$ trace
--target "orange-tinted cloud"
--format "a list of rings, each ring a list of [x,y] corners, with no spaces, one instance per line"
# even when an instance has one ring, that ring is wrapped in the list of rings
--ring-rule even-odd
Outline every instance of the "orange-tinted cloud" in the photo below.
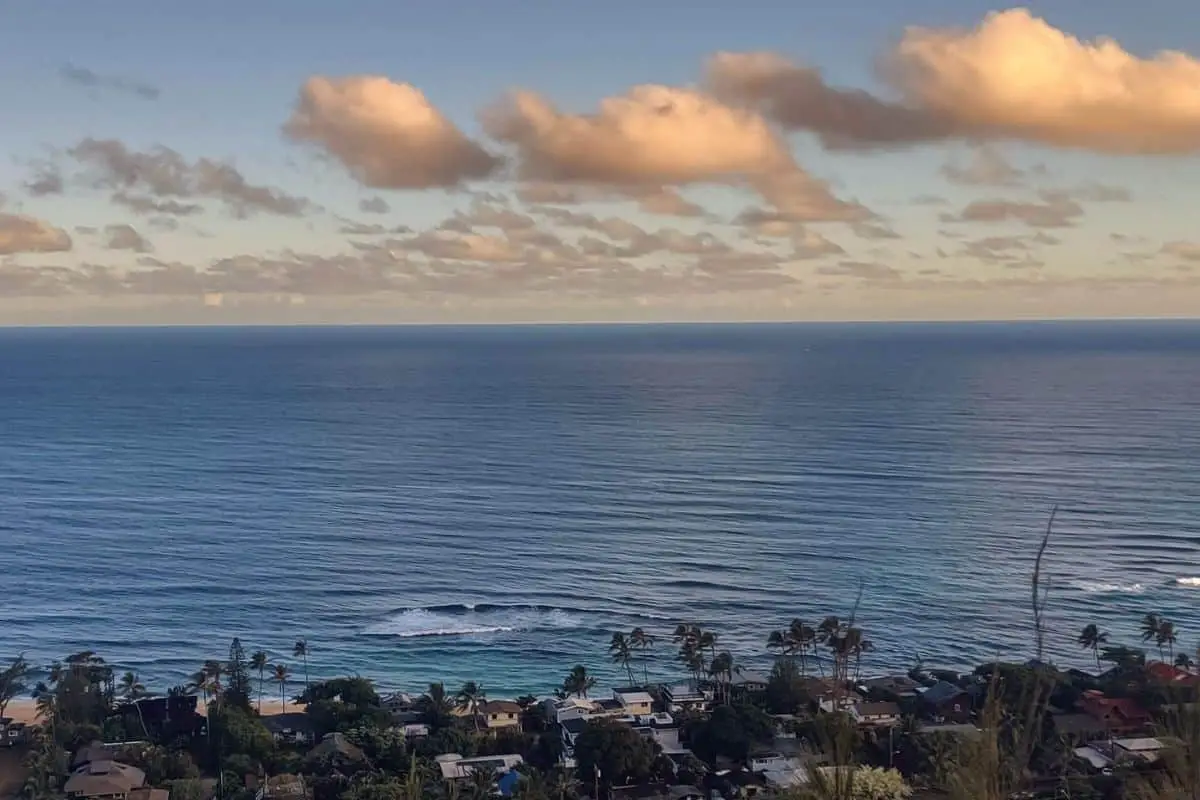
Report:
[[[301,89],[292,117],[284,126],[285,134],[296,140],[318,144],[337,160],[362,184],[376,188],[411,189],[454,186],[466,180],[486,178],[500,165],[499,159],[471,140],[430,103],[417,87],[374,76],[331,78],[318,76],[310,78]]]
[[[814,132],[829,147],[885,147],[952,138],[1011,139],[1118,154],[1168,154],[1200,151],[1200,60],[1179,52],[1163,52],[1145,60],[1129,53],[1110,38],[1087,43],[1056,29],[1022,8],[989,14],[974,30],[911,27],[880,63],[880,76],[895,92],[894,100],[826,84],[819,72],[770,53],[720,53],[708,63],[707,83],[721,98],[757,109],[787,129]]]

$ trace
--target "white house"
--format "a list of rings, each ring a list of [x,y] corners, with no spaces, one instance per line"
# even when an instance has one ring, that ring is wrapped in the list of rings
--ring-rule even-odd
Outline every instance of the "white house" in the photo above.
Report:
[[[471,758],[464,758],[458,754],[445,754],[435,757],[444,780],[457,780],[469,777],[475,771],[490,770],[499,775],[508,773],[524,762],[522,756],[515,754],[511,754]]]
[[[850,713],[858,726],[871,727],[891,727],[899,724],[901,720],[901,712],[899,706],[892,702],[860,702],[854,704],[850,709]]]

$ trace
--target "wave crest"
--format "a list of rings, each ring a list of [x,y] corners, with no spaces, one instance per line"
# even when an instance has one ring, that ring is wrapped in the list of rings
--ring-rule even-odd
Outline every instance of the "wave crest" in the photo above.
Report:
[[[1200,588],[1200,577],[1177,577],[1174,583],[1178,586],[1194,588]]]
[[[544,606],[506,606],[487,604],[452,604],[405,609],[363,629],[364,635],[403,638],[471,636],[524,631],[579,628],[581,624],[579,619],[567,609]]]
[[[1140,594],[1145,591],[1145,586],[1141,583],[1135,583],[1125,584],[1112,582],[1094,581],[1096,582],[1082,581],[1074,584],[1075,588],[1086,593],[1104,593],[1108,594],[1115,593]]]

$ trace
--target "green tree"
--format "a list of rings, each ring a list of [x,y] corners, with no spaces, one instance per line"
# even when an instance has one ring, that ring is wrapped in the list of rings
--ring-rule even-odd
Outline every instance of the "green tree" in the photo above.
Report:
[[[447,694],[443,683],[438,682],[430,684],[426,693],[420,698],[418,705],[426,724],[434,731],[442,730],[451,724],[454,704]]]
[[[795,661],[788,659],[780,659],[775,664],[770,673],[764,698],[767,707],[772,713],[787,714],[795,714],[809,699],[804,683],[803,677]]]
[[[609,652],[613,662],[622,666],[628,675],[630,687],[635,681],[631,666],[632,656],[632,647],[630,641],[623,633],[616,632],[612,634],[609,646]]]
[[[250,673],[244,650],[239,638],[235,637],[231,641],[228,660],[226,664],[227,683],[226,700],[249,711],[252,692]]]
[[[575,665],[568,674],[563,683],[562,688],[567,695],[573,695],[584,698],[588,698],[588,692],[596,686],[597,682],[595,678],[590,676],[585,666],[581,665]]]
[[[265,675],[267,669],[269,665],[269,658],[267,653],[262,650],[258,650],[251,656],[250,663],[250,668],[258,672],[259,680],[259,686],[257,704],[258,711],[261,713],[262,703],[262,698],[264,693]]]
[[[457,708],[471,716],[476,731],[479,731],[480,719],[480,708],[486,701],[486,695],[482,686],[473,681],[467,681],[460,689],[456,695]]]
[[[694,753],[710,764],[715,763],[717,758],[722,756],[735,761],[744,761],[755,746],[772,742],[774,735],[774,721],[766,713],[749,704],[719,705],[707,719],[699,718],[685,724],[684,731]]]
[[[13,658],[9,665],[0,671],[0,718],[4,718],[6,710],[10,702],[17,697],[23,695],[29,690],[27,680],[31,670],[23,654]]]
[[[1158,643],[1162,620],[1158,614],[1151,613],[1144,615],[1141,625],[1141,638],[1143,642],[1154,642]],[[1159,644],[1160,656],[1161,658],[1161,644]]]
[[[279,688],[281,700],[281,712],[286,712],[287,708],[287,698],[286,689],[291,676],[289,668],[283,664],[276,664],[273,668],[273,679]]]
[[[600,720],[589,723],[577,738],[574,748],[579,780],[588,785],[596,783],[601,787],[603,797],[610,796],[612,786],[645,781],[650,775],[655,753],[652,744],[627,725],[609,720]]]
[[[146,688],[140,680],[138,675],[130,670],[124,673],[121,679],[119,688],[122,699],[132,702],[146,695]]]
[[[1166,647],[1170,658],[1174,658],[1174,647],[1178,640],[1177,632],[1173,623],[1165,619],[1160,619],[1158,630],[1155,637],[1155,641],[1160,651],[1160,659],[1165,661],[1166,659],[1162,658],[1163,648]]]
[[[310,652],[309,646],[306,639],[300,639],[295,642],[293,650],[293,656],[299,658],[303,658],[303,667],[306,689],[309,684],[308,659]]]
[[[1108,634],[1099,630],[1098,626],[1094,624],[1088,624],[1082,630],[1077,640],[1079,645],[1083,648],[1092,650],[1098,670],[1100,667],[1100,647],[1108,643]]]

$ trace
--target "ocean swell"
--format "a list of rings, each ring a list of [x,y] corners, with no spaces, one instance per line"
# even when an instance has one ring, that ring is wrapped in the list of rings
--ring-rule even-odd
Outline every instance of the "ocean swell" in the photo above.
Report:
[[[453,604],[405,609],[369,626],[362,631],[363,635],[402,638],[470,636],[512,632],[579,628],[582,624],[577,615],[569,610],[545,606],[507,606],[487,604]]]
[[[1112,593],[1141,594],[1145,591],[1145,586],[1141,583],[1130,583],[1126,584],[1113,582],[1093,581],[1081,581],[1073,584],[1076,589],[1085,593],[1099,593],[1108,594]]]

